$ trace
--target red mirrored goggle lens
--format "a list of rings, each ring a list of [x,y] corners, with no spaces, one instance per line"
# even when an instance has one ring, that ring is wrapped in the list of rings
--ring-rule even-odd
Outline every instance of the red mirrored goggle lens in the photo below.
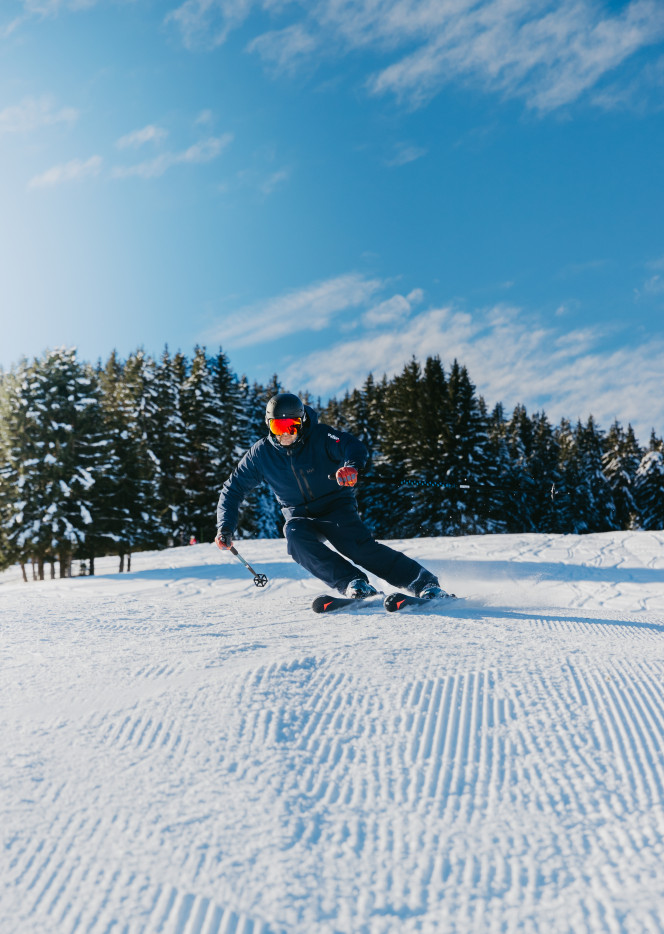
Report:
[[[302,422],[301,418],[278,418],[269,420],[270,430],[275,436],[280,436],[286,434],[296,434],[300,428]]]

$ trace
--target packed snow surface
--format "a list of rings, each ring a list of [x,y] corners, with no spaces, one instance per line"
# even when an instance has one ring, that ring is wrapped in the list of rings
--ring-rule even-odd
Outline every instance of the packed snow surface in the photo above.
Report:
[[[0,931],[4,934],[139,934],[375,934],[421,932],[659,932],[664,926],[664,532],[574,536],[514,535],[397,542],[464,599],[426,612],[387,614],[378,606],[318,618],[308,607],[321,586],[288,558],[283,541],[247,541],[239,549],[271,582],[261,591],[241,564],[208,544],[134,556],[132,574],[118,575],[116,559],[98,562],[97,576],[23,584],[17,568],[0,575],[2,638],[0,808]]]

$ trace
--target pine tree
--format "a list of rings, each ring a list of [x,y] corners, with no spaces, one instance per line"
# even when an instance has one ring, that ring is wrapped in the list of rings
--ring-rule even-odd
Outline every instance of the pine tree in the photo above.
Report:
[[[602,469],[602,463],[604,447],[604,435],[591,414],[585,425],[579,425],[577,429],[577,446],[583,466],[582,485],[579,491],[585,503],[588,531],[608,531],[617,529],[616,508],[611,487]]]
[[[611,427],[605,439],[602,467],[612,492],[616,510],[616,523],[618,528],[623,529],[635,528],[637,523],[638,509],[635,497],[635,480],[643,454],[637,442],[631,425],[628,425],[626,433],[616,419]]]
[[[451,503],[447,529],[448,534],[475,534],[487,531],[487,498],[491,496],[490,488],[497,485],[497,478],[492,469],[490,445],[488,431],[488,417],[483,400],[477,398],[467,370],[455,360],[448,379],[448,393],[450,413],[448,432],[447,466],[446,475],[456,491]],[[480,490],[487,490],[483,495]]]
[[[561,480],[559,484],[559,494],[558,531],[580,533],[606,531],[616,528],[615,509],[611,488],[602,471],[603,436],[591,415],[585,425],[579,421],[574,430],[564,419],[559,432]]]
[[[6,408],[3,419],[3,434],[6,460],[3,471],[5,486],[7,491],[6,512],[6,538],[10,552],[23,565],[30,560],[38,564],[40,580],[44,578],[44,560],[51,555],[51,537],[43,519],[49,505],[47,497],[46,478],[41,466],[48,452],[44,420],[46,409],[43,399],[43,387],[36,374],[36,361],[30,365],[22,360],[18,367],[11,372],[6,382]]]
[[[389,490],[389,499],[384,505],[387,514],[376,530],[380,536],[409,537],[420,534],[422,523],[429,519],[421,489],[416,484],[427,479],[420,474],[420,462],[417,453],[419,435],[422,429],[424,414],[421,409],[421,394],[420,390],[421,370],[419,363],[414,358],[405,366],[403,371],[387,384],[383,417],[381,429],[382,441],[380,457],[375,460],[376,475],[384,489]]]
[[[95,505],[93,492],[95,484],[102,473],[106,442],[100,429],[100,408],[96,382],[90,368],[79,363],[74,349],[53,351],[37,363],[36,374],[41,390],[43,435],[45,444],[41,468],[48,504],[44,517],[51,539],[51,550],[60,557],[60,576],[67,574],[73,554],[77,551],[84,553],[88,527],[94,528]]]
[[[554,532],[558,526],[558,499],[557,490],[561,482],[560,464],[561,460],[560,446],[557,433],[544,412],[537,412],[531,418],[533,429],[533,445],[531,454],[528,460],[528,483],[530,502],[529,511],[532,523],[532,532]]]
[[[204,348],[196,347],[189,376],[182,386],[183,412],[187,438],[186,491],[186,519],[188,535],[193,534],[198,541],[213,540],[215,527],[215,508],[218,497],[219,469],[222,459],[223,434],[213,370],[210,365]]]
[[[384,447],[384,429],[389,416],[386,410],[387,380],[384,376],[377,382],[370,373],[361,391],[351,394],[351,410],[354,414],[348,429],[362,440],[369,452],[369,458],[358,485],[357,497],[360,514],[378,536],[388,537],[395,534],[391,504],[394,488],[391,484],[388,470],[388,484],[383,483],[381,474],[385,466]]]
[[[505,419],[503,407],[499,402],[494,408],[489,419],[489,435],[493,461],[499,478],[493,495],[494,503],[494,520],[501,531],[512,532],[531,531],[531,520],[529,511],[527,465],[532,443],[532,425],[523,406],[516,406],[509,422]],[[499,518],[496,523],[495,511],[499,511]]]
[[[154,382],[155,362],[141,351],[136,351],[122,364],[114,352],[100,375],[104,425],[109,443],[110,480],[105,492],[109,504],[104,525],[105,537],[114,542],[120,555],[120,570],[125,568],[125,556],[128,556],[127,571],[130,567],[132,552],[149,547],[157,547],[165,545],[157,515],[156,492],[159,461],[150,446],[150,425],[156,418],[156,396]]]
[[[477,397],[467,370],[455,361],[447,378],[438,357],[427,358],[423,371],[415,358],[387,386],[385,394],[385,418],[382,428],[382,448],[377,473],[385,484],[395,484],[390,503],[391,514],[398,518],[398,529],[393,532],[401,536],[414,536],[422,534],[461,534],[484,531],[495,522],[489,517],[491,492],[498,479],[498,472],[492,463],[486,407],[483,400]]]
[[[419,402],[417,416],[417,427],[415,433],[413,475],[421,479],[425,485],[416,489],[413,497],[418,506],[419,534],[441,535],[449,526],[447,517],[456,497],[456,492],[446,488],[445,484],[449,482],[450,452],[453,446],[452,438],[454,414],[450,396],[450,386],[446,378],[440,358],[436,356],[426,360],[419,384]]]
[[[216,493],[230,474],[244,452],[243,444],[246,421],[242,408],[238,378],[231,368],[227,355],[220,349],[211,364],[219,425],[219,432],[217,454],[219,459],[215,481]]]
[[[130,424],[133,408],[127,396],[122,363],[114,350],[104,366],[98,368],[97,376],[101,390],[102,422],[108,445],[105,471],[98,493],[99,510],[100,514],[96,529],[103,546],[110,551],[120,550],[121,544],[130,533],[129,529],[134,519],[132,507],[135,493],[140,490],[138,455],[137,445]]]
[[[0,570],[7,568],[16,560],[16,556],[12,553],[7,536],[11,506],[12,492],[9,480],[8,463],[2,428],[0,427]],[[6,381],[0,369],[0,426],[5,422],[6,416],[5,385]]]
[[[550,530],[557,533],[568,534],[575,533],[583,530],[582,517],[578,517],[576,513],[576,500],[575,491],[580,481],[578,460],[576,456],[574,432],[569,420],[563,418],[555,430],[554,436],[558,453],[557,474],[558,478],[555,487],[554,501],[555,505],[554,527]]]
[[[656,436],[653,430],[650,440],[649,448],[644,455],[638,468],[635,479],[635,492],[639,511],[641,528],[645,530],[664,530],[664,441]]]
[[[29,364],[22,363],[13,375],[5,401],[4,446],[7,458],[3,472],[5,488],[11,490],[5,508],[7,512],[7,539],[10,550],[23,562],[30,557],[36,559],[42,580],[44,561],[59,559],[61,576],[68,574],[74,552],[84,553],[88,531],[93,528],[97,507],[93,490],[103,471],[106,443],[102,433],[98,392],[92,368],[78,363],[75,349],[58,349]]]
[[[555,487],[560,481],[558,466],[559,443],[545,413],[539,413],[529,416],[524,406],[517,404],[505,429],[505,440],[508,450],[508,463],[502,474],[506,479],[507,490],[504,500],[508,521],[508,531],[523,532],[553,531],[556,527]]]
[[[187,360],[180,352],[172,356],[166,346],[155,367],[153,384],[154,396],[154,410],[149,425],[149,448],[155,458],[154,487],[155,509],[154,522],[160,538],[164,543],[181,544],[185,541],[185,510],[188,451],[188,438],[183,416],[183,387],[187,377]]]
[[[35,427],[36,411],[32,412],[31,397],[32,382],[27,361],[23,360],[8,373],[3,375],[0,403],[0,518],[2,522],[2,563],[5,567],[16,561],[20,562],[23,568],[31,556],[38,554],[43,578],[43,558],[48,546],[46,541],[40,538],[41,527],[38,510],[33,509],[38,488],[38,472],[34,469],[39,463],[42,445],[29,430]]]

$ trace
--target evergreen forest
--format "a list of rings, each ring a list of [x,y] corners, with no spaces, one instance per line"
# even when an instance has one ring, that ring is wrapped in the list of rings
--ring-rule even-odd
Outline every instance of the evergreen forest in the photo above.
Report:
[[[616,422],[604,431],[590,415],[585,422],[552,424],[543,411],[529,414],[521,404],[508,414],[499,403],[490,412],[463,365],[456,360],[447,370],[436,355],[422,363],[414,359],[394,378],[369,376],[362,387],[323,403],[297,387],[282,387],[276,374],[267,386],[236,376],[224,351],[211,355],[198,346],[190,357],[165,349],[157,360],[140,350],[121,360],[115,352],[95,366],[80,360],[75,349],[57,349],[0,373],[0,568],[18,563],[35,578],[69,574],[75,561],[80,572],[94,573],[95,556],[118,554],[121,569],[129,569],[132,552],[214,539],[218,491],[245,450],[266,433],[265,403],[276,391],[294,391],[317,409],[323,422],[361,437],[372,456],[356,487],[360,511],[379,538],[522,532],[588,533],[615,530],[664,528],[664,443],[653,431],[646,448],[639,443],[631,426]],[[243,506],[236,538],[280,537],[284,520],[268,488],[258,488]]]

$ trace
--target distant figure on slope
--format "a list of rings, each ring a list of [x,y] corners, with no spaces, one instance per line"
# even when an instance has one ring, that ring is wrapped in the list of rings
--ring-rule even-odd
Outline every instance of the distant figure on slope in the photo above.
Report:
[[[361,598],[377,593],[362,567],[400,590],[406,589],[417,596],[431,597],[444,595],[437,578],[413,559],[375,540],[370,530],[359,518],[354,488],[360,470],[369,458],[365,445],[347,432],[337,431],[319,422],[317,413],[292,393],[278,393],[267,402],[265,418],[270,435],[256,442],[244,456],[222,488],[217,509],[217,546],[223,550],[231,547],[241,502],[261,481],[266,481],[276,496],[286,520],[284,531],[289,553],[298,564],[345,596]]]

